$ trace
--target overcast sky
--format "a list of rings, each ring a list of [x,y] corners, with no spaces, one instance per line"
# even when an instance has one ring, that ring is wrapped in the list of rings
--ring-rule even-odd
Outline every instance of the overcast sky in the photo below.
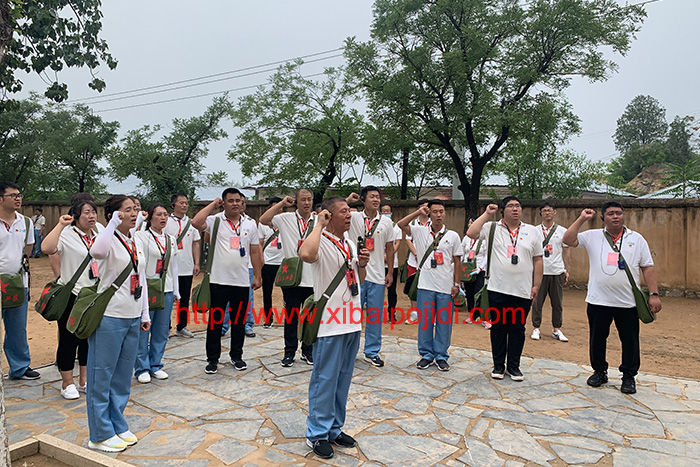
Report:
[[[360,40],[368,40],[373,0],[332,1],[324,0],[281,0],[251,1],[201,0],[196,2],[177,0],[109,0],[104,2],[103,35],[119,64],[116,70],[101,69],[100,76],[108,82],[104,97],[88,89],[89,73],[85,70],[63,72],[59,78],[68,83],[72,102],[88,103],[106,119],[120,121],[123,132],[149,124],[160,124],[167,128],[173,118],[185,118],[201,114],[211,102],[212,96],[119,110],[111,109],[263,84],[275,66],[254,69],[255,74],[200,86],[126,99],[122,94],[110,98],[110,94],[246,68],[340,48],[347,37],[355,36]],[[669,123],[675,115],[700,115],[700,101],[697,90],[698,62],[696,33],[700,11],[700,0],[661,0],[646,6],[648,16],[627,57],[616,57],[620,70],[606,82],[592,84],[585,80],[575,80],[567,94],[574,109],[582,120],[582,134],[571,142],[570,147],[594,160],[609,160],[616,155],[612,139],[617,120],[631,99],[640,93],[656,97],[666,109]],[[241,178],[235,166],[226,159],[226,152],[233,142],[229,140],[212,145],[206,164],[209,170],[229,169],[233,181],[240,184]],[[323,67],[343,64],[342,57],[331,57],[341,52],[330,52],[314,57],[323,60],[303,66],[304,75],[318,73]],[[44,85],[36,78],[28,78],[25,89],[44,90]],[[231,92],[233,98],[253,91],[249,89]],[[223,127],[232,135],[235,131],[227,120]],[[237,75],[231,74],[212,79],[230,78]]]

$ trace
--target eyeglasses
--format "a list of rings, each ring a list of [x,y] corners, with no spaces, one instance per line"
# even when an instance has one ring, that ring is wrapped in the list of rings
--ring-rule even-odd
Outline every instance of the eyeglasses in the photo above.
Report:
[[[506,205],[505,208],[514,209],[522,208],[521,207],[521,205],[517,203],[510,203]]]
[[[8,194],[4,194],[1,196],[5,197],[9,197],[13,199],[21,199],[23,198],[23,194],[19,193],[12,193]]]
[[[542,208],[541,213],[552,213],[555,211],[552,209],[543,209]]]

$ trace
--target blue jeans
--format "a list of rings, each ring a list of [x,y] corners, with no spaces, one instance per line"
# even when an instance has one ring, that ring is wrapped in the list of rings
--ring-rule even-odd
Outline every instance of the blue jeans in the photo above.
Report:
[[[151,322],[151,326],[149,331],[139,331],[139,337],[138,352],[134,367],[134,373],[136,377],[145,372],[153,373],[163,368],[162,361],[169,335],[170,321],[174,299],[174,292],[166,292],[164,295],[165,298],[164,309],[149,311]]]
[[[101,442],[129,429],[123,413],[129,399],[131,386],[131,377],[138,347],[141,317],[127,319],[110,317],[103,317],[97,329],[88,339],[87,390],[87,402],[86,407],[88,418],[89,435],[92,442]]]
[[[34,234],[35,242],[30,256],[38,258],[41,254],[41,249],[42,237],[40,233],[41,231],[38,229],[34,229]]]
[[[9,377],[14,379],[21,378],[29,367],[31,361],[26,332],[28,303],[28,292],[25,287],[25,302],[21,306],[2,310],[2,317],[5,331],[3,348],[9,365]]]
[[[245,330],[247,331],[252,329],[254,324],[254,315],[253,311],[254,303],[253,304],[254,296],[254,292],[252,287],[254,276],[253,268],[249,268],[250,287],[249,294],[249,303],[246,318]],[[230,311],[229,313],[230,304],[228,304],[226,308],[222,330],[222,335],[225,335],[229,329],[230,325]]]
[[[377,356],[381,348],[382,334],[382,325],[384,304],[385,284],[378,284],[368,281],[364,281],[361,287],[361,299],[362,307],[366,309],[364,354],[369,358]]]
[[[418,332],[418,350],[421,357],[430,361],[437,360],[447,361],[449,357],[448,351],[451,341],[453,307],[451,297],[452,295],[418,288],[417,293],[417,305],[420,310],[420,320]]]
[[[307,419],[307,425],[306,438],[311,441],[324,440],[335,440],[340,434],[345,421],[347,400],[360,340],[360,331],[352,333],[318,338],[313,347],[313,356],[314,364],[309,383],[309,413]]]

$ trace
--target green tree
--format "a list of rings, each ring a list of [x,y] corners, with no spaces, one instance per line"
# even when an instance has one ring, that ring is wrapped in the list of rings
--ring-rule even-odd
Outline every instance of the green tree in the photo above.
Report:
[[[304,77],[299,73],[303,61],[282,65],[270,79],[268,85],[260,88],[253,94],[242,97],[231,112],[231,118],[234,126],[242,129],[229,153],[229,159],[240,163],[243,174],[247,177],[255,177],[255,182],[273,187],[283,193],[300,187],[306,187],[313,192],[315,204],[321,201],[328,187],[347,185],[348,180],[342,176],[349,173],[348,167],[357,163],[358,135],[365,131],[362,115],[355,109],[348,109],[346,103],[349,94],[343,84],[343,70],[331,67],[324,71],[324,78],[317,81]]]
[[[111,152],[108,157],[115,179],[122,181],[133,175],[140,179],[141,194],[146,204],[153,202],[167,203],[173,193],[180,192],[188,194],[193,199],[196,188],[204,185],[213,178],[219,180],[226,177],[221,173],[210,174],[209,178],[200,175],[204,170],[203,160],[208,154],[208,144],[227,137],[227,133],[220,127],[221,121],[229,112],[232,104],[226,95],[215,99],[202,115],[186,119],[173,119],[171,132],[158,138],[161,129],[159,125],[152,126],[147,125],[139,129],[128,131],[118,148]]]
[[[87,86],[101,92],[105,87],[105,82],[93,73],[103,62],[111,69],[116,68],[117,63],[108,50],[107,44],[100,36],[102,25],[101,0],[2,0],[0,4],[0,88],[6,93],[15,93],[21,91],[23,84],[18,74],[23,72],[39,74],[47,85],[45,97],[58,102],[68,99],[67,85],[49,77],[65,68],[87,67],[93,77]]]
[[[624,185],[635,177],[644,169],[652,165],[665,163],[667,159],[667,152],[668,148],[664,141],[655,141],[644,145],[634,142],[626,152],[619,157],[612,160],[609,165],[609,170],[612,175],[612,179],[620,182],[614,186]]]
[[[624,154],[635,144],[641,146],[665,140],[668,127],[665,116],[666,111],[656,99],[650,96],[638,95],[626,107],[624,112],[617,122],[617,128],[613,136],[616,148],[620,153]]]
[[[679,185],[669,191],[676,197],[686,199],[691,197],[696,198],[700,197],[700,157],[696,155],[692,155],[691,159],[684,164],[669,164],[669,175],[663,180],[670,185]]]
[[[513,133],[522,133],[531,120],[534,95],[545,88],[560,92],[569,86],[572,77],[581,76],[593,81],[604,81],[617,65],[604,57],[603,46],[625,55],[646,13],[638,6],[620,7],[615,0],[537,0],[526,2],[515,0],[436,0],[429,2],[410,0],[376,0],[371,42],[363,43],[348,39],[346,49],[351,75],[367,92],[370,107],[385,114],[400,125],[405,114],[420,123],[420,131],[410,133],[409,127],[403,129],[417,141],[445,151],[452,162],[468,217],[476,216],[482,178],[487,166],[501,154]]]
[[[691,146],[691,139],[693,130],[691,126],[694,121],[694,117],[690,116],[681,117],[677,115],[669,126],[667,143],[668,151],[667,158],[667,162],[671,164],[684,165],[691,161],[694,156]]]
[[[28,99],[17,101],[0,113],[0,180],[12,181],[22,187],[26,195],[32,196],[32,187],[48,183],[53,167],[46,167],[40,155],[39,146],[41,141],[38,121],[42,118],[43,108],[38,96],[33,95]]]

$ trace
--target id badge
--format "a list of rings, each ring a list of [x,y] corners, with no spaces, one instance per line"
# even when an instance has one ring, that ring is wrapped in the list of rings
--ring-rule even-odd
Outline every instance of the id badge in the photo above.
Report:
[[[90,262],[89,275],[90,279],[97,279],[99,278],[98,265],[97,261],[93,260]]]
[[[511,245],[507,247],[507,258],[511,259],[510,258],[517,255],[517,246],[515,246]]]
[[[370,237],[366,237],[368,238],[365,238],[365,248],[369,250],[370,251],[374,251],[374,238]]]
[[[279,248],[278,246],[279,244],[279,238],[276,238],[272,240],[271,245],[272,247]]]
[[[547,244],[545,247],[545,251],[549,253],[550,255],[553,251],[553,245],[551,244]]]
[[[182,250],[184,248],[183,243],[184,242],[180,242],[177,244],[177,248],[180,250]]]
[[[437,265],[441,265],[444,264],[443,253],[438,251],[436,251],[434,252],[434,256]]]
[[[349,268],[346,272],[346,279],[352,296],[357,296],[359,293],[358,285],[355,276],[354,270],[350,269]]]
[[[238,236],[231,236],[230,239],[230,249],[232,250],[239,249],[240,247],[240,237]]]
[[[162,259],[158,259],[156,263],[155,273],[161,275],[162,275],[164,263],[164,260]]]
[[[241,247],[240,246],[239,251],[241,257],[245,257],[246,255],[246,251],[245,247]]]
[[[130,277],[130,286],[131,294],[135,296],[136,296],[138,290],[140,292],[139,276],[140,275],[132,274]]]
[[[607,265],[617,266],[619,261],[619,253],[615,252],[612,252],[608,253],[607,261]]]
[[[475,251],[470,249],[467,256],[468,260],[473,260],[475,257]]]

